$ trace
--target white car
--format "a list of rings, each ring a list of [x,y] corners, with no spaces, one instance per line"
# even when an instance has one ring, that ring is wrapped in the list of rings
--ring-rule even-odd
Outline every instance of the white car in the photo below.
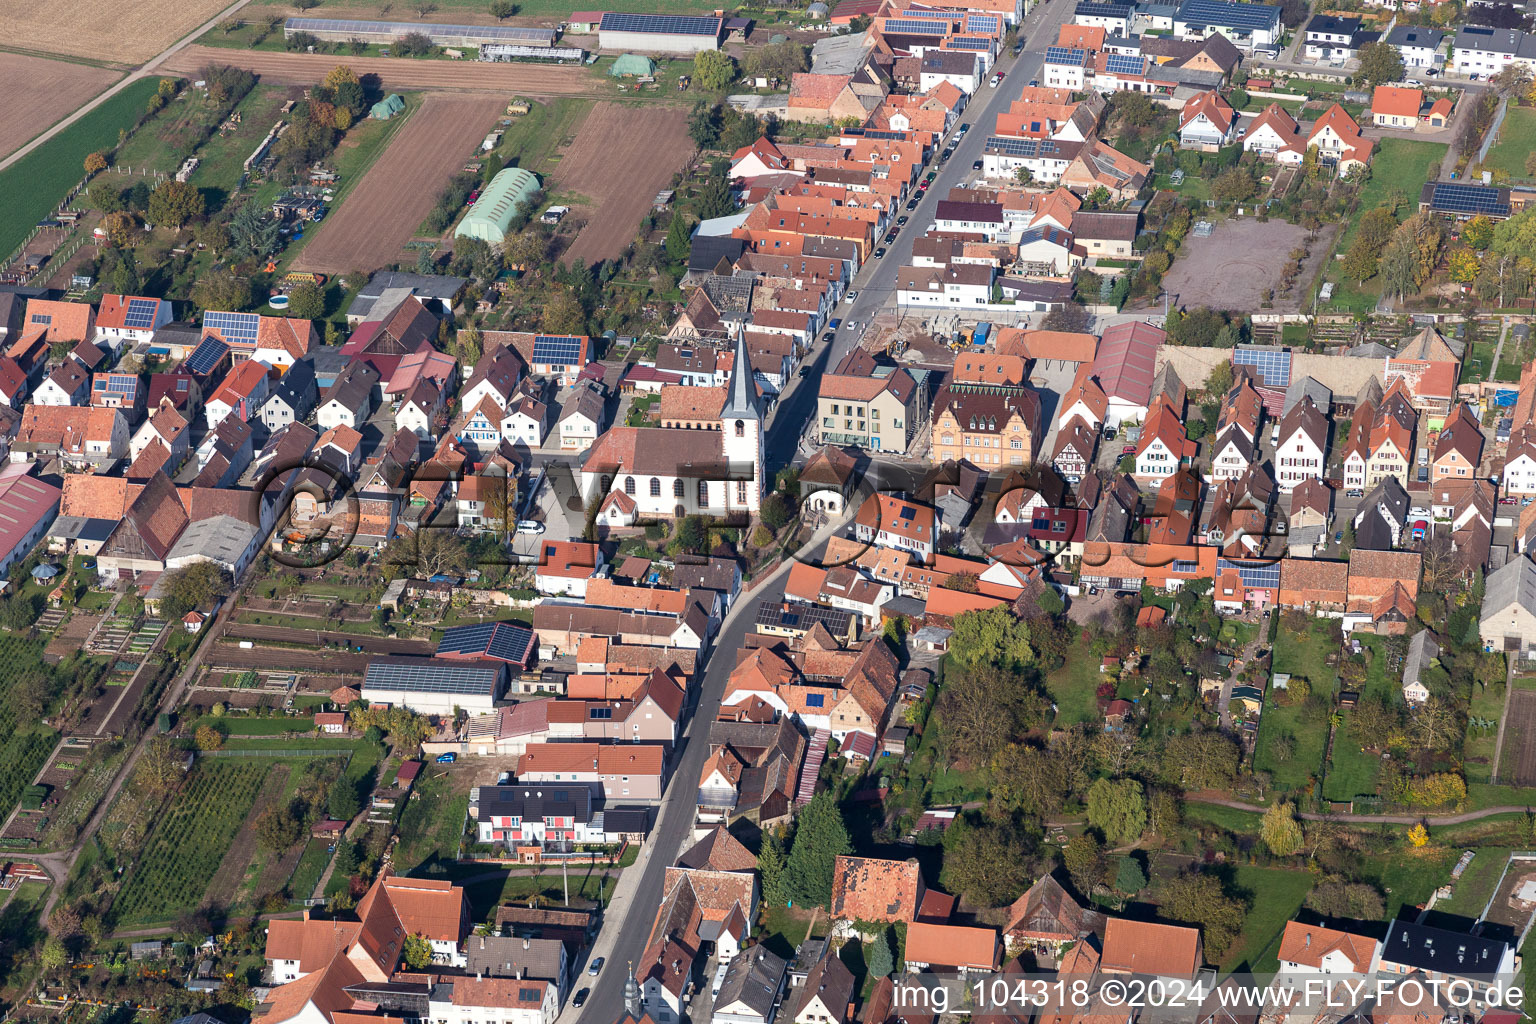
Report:
[[[543,533],[545,528],[543,524],[537,521],[531,520],[522,520],[517,522],[516,531],[519,534],[532,535],[539,535]]]

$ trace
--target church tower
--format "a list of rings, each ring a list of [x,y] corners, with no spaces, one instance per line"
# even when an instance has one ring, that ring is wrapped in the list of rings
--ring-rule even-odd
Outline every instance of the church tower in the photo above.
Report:
[[[763,409],[743,335],[738,336],[726,400],[721,412],[723,456],[736,478],[726,482],[727,498],[724,506],[730,511],[759,512],[765,471],[765,454],[763,440]],[[747,471],[751,474],[750,479],[739,479]]]

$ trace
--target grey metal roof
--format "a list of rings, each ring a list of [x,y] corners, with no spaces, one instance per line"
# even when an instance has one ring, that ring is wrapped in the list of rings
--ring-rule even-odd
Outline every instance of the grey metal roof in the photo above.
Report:
[[[1419,681],[1424,670],[1432,660],[1438,658],[1440,649],[1429,630],[1422,630],[1411,638],[1404,663],[1403,682],[1405,686]]]
[[[1438,49],[1443,43],[1447,33],[1438,29],[1407,25],[1396,25],[1384,40],[1387,44],[1398,47]]]
[[[1282,409],[1282,418],[1305,397],[1310,397],[1316,409],[1325,414],[1332,405],[1332,392],[1324,384],[1309,376],[1304,376],[1292,381],[1286,390],[1284,403]]]
[[[190,557],[200,557],[223,563],[233,564],[249,550],[258,532],[256,527],[232,516],[222,514],[190,523],[167,554],[167,562]]]
[[[1486,619],[1500,611],[1517,603],[1532,614],[1536,614],[1536,563],[1528,557],[1517,557],[1487,577],[1481,616]]]

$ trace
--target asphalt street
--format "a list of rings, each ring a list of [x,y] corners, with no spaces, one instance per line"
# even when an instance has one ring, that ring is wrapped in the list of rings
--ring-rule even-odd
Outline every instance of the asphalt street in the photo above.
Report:
[[[592,989],[585,1005],[574,1017],[569,1009],[561,1018],[591,1024],[608,1024],[622,1016],[626,963],[640,959],[662,894],[663,872],[692,838],[694,792],[708,752],[707,730],[717,714],[729,674],[761,602],[777,599],[780,583],[772,578],[739,599],[714,641],[688,729],[680,745],[662,813],[647,843],[647,855],[626,873],[639,872],[638,882],[620,885],[593,953],[607,960],[598,978],[581,977],[574,987]],[[1019,33],[1027,48],[1019,58],[1004,57],[997,66],[1007,75],[1000,87],[983,86],[960,118],[972,126],[915,210],[907,214],[909,222],[881,260],[869,261],[852,284],[860,293],[855,301],[844,305],[835,315],[865,325],[892,300],[897,268],[910,260],[912,242],[932,219],[936,197],[967,178],[998,113],[1018,98],[1024,85],[1040,74],[1044,47],[1055,40],[1060,25],[1072,14],[1072,0],[1051,0],[1032,9]],[[857,343],[858,332],[844,328],[830,345],[820,342],[804,365],[809,368],[773,409],[764,433],[769,477],[793,460],[799,439],[816,410],[816,381]]]

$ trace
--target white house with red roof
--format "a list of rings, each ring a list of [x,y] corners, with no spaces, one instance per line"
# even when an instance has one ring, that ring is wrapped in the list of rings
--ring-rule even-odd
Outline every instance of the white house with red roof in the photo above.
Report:
[[[788,174],[801,177],[802,172],[796,170],[790,160],[766,137],[759,137],[753,144],[738,149],[731,158],[730,179],[749,181],[757,177],[772,174]]]
[[[268,393],[268,369],[266,365],[253,359],[241,363],[234,368],[205,406],[204,411],[209,431],[215,430],[230,414],[236,414],[243,421],[249,421]]]
[[[1307,148],[1317,147],[1320,158],[1326,163],[1335,163],[1340,174],[1346,174],[1355,169],[1367,166],[1374,148],[1374,142],[1361,136],[1359,124],[1336,102],[1314,124],[1307,137]]]
[[[58,514],[62,493],[60,489],[31,475],[32,462],[14,462],[0,466],[0,506],[6,511],[0,517],[0,575],[8,574],[12,566],[23,559],[42,540]]]
[[[1271,103],[1250,124],[1243,138],[1243,151],[1257,153],[1261,158],[1281,163],[1300,164],[1304,155],[1306,146],[1296,119],[1277,103]]]
[[[601,546],[589,542],[548,540],[540,543],[538,564],[535,575],[535,587],[541,593],[552,596],[585,597],[588,582],[599,574],[606,564]]]
[[[94,341],[108,343],[116,353],[126,343],[136,343],[149,340],[155,331],[172,320],[172,304],[168,300],[138,296],[104,294],[97,308]]]
[[[1179,122],[1180,148],[1213,152],[1230,143],[1236,135],[1236,113],[1229,103],[1214,91],[1205,91],[1190,97],[1181,109]]]

